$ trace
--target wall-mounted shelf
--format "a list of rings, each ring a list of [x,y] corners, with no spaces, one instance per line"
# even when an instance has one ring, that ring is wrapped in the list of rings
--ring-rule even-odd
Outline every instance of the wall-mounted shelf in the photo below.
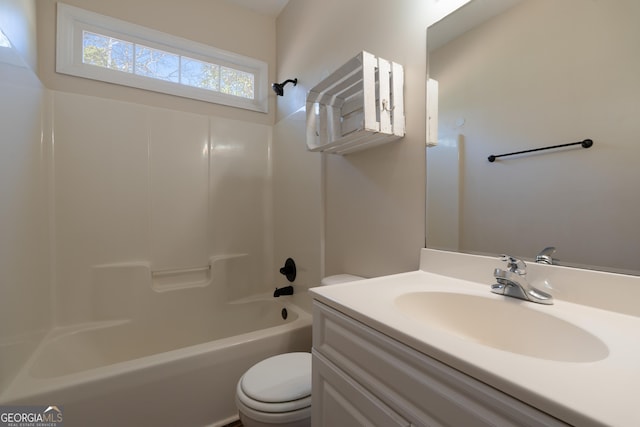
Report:
[[[404,74],[402,65],[376,57],[367,51],[363,51],[310,90],[307,96],[306,105],[307,146],[309,150],[339,154],[346,154],[375,146],[401,138],[405,133],[404,103],[403,96]]]

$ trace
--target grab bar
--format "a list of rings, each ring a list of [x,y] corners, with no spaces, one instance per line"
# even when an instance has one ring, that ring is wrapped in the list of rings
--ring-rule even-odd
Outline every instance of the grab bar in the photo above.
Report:
[[[166,269],[153,271],[151,272],[152,276],[158,276],[171,275],[191,273],[211,270],[211,264],[206,266],[181,269]]]
[[[494,162],[497,158],[502,157],[533,152],[552,149],[559,148],[576,145],[580,145],[584,148],[590,148],[593,144],[593,140],[589,139],[585,139],[585,140],[577,142],[556,145],[539,148],[509,153],[497,155],[492,155],[488,156],[488,162]]]

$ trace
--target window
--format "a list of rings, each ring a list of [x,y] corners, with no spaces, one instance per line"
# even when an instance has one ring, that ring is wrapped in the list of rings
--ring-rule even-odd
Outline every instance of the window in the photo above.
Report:
[[[11,47],[11,43],[1,30],[0,31],[0,47],[4,47],[9,48]]]
[[[263,112],[267,112],[267,64],[261,61],[229,52],[67,5],[58,3],[58,23],[56,68],[57,72],[221,104]]]
[[[4,33],[0,27],[0,68],[3,68],[0,71],[4,71],[4,66],[8,65],[10,66],[24,68],[26,67],[26,65],[17,49],[14,47],[9,39]]]

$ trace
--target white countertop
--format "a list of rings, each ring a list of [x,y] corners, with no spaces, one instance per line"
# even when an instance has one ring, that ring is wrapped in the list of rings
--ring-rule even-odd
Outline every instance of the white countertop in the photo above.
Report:
[[[579,426],[640,426],[640,317],[560,300],[549,306],[526,302],[528,309],[538,310],[567,321],[589,332],[605,343],[609,350],[608,356],[595,362],[569,362],[540,359],[489,347],[415,320],[395,307],[394,300],[405,293],[426,291],[455,292],[501,298],[507,298],[490,293],[489,283],[478,283],[424,271],[416,271],[407,273],[312,289],[311,294],[316,299],[411,347],[568,423]]]

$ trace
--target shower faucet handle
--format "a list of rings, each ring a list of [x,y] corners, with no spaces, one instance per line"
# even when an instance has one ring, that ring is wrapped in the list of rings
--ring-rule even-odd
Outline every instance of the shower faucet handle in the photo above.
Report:
[[[293,282],[295,280],[296,276],[296,266],[294,260],[291,258],[287,258],[284,265],[279,271],[281,274],[285,275],[287,279],[289,282]]]

